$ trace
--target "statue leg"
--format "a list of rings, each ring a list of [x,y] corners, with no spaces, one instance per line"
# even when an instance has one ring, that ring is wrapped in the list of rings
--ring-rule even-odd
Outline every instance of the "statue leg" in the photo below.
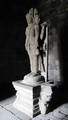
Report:
[[[38,72],[38,56],[34,55],[30,55],[30,62],[31,72],[36,73]]]
[[[32,69],[34,73],[37,73],[38,71],[38,65],[37,56],[35,55],[33,56],[32,57],[32,61],[33,61],[32,65]]]
[[[41,70],[41,58],[39,54],[38,59],[38,68],[40,72]]]

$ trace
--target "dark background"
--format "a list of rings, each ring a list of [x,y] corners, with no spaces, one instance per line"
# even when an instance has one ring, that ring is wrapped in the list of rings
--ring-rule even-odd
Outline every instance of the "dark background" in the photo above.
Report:
[[[68,27],[68,4],[67,0],[45,0],[24,0],[15,0],[17,1],[2,0],[0,3],[0,99],[2,99],[6,97],[8,97],[15,93],[15,92],[12,85],[12,81],[23,79],[23,76],[29,72],[30,71],[29,60],[27,53],[25,49],[25,30],[27,25],[25,17],[25,15],[31,7],[35,7],[39,10],[41,21],[41,22],[48,21],[51,27],[55,27],[58,33],[60,42],[61,49],[62,53],[60,52],[61,59],[60,60],[61,64],[61,68],[63,68],[62,74],[63,78],[63,85],[66,86],[62,89],[66,89],[65,92],[67,91],[68,81],[67,79],[68,75],[68,55],[67,50],[68,52],[68,46],[67,42],[68,38],[68,31],[67,33]]]
[[[11,1],[8,0],[4,1],[4,0],[0,2],[0,97],[1,99],[7,97],[11,96],[14,92],[14,90],[12,86],[12,81],[23,79],[23,76],[30,70],[29,65],[29,61],[28,56],[25,50],[25,29],[27,24],[26,22],[25,15],[31,7],[32,5],[32,1],[30,0],[29,1],[25,0],[24,1],[22,0]]]

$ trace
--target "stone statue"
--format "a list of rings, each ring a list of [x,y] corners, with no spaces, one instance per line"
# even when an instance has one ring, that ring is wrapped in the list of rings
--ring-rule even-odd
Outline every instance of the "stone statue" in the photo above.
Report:
[[[26,41],[25,46],[29,56],[30,60],[31,72],[36,73],[38,72],[38,63],[39,49],[38,50],[39,46],[38,42],[39,34],[39,23],[40,21],[38,13],[36,9],[34,11],[34,18],[33,15],[33,8],[31,8],[29,12],[26,16],[26,18],[28,25],[26,29]]]
[[[17,81],[13,82],[13,84],[17,92],[16,94],[17,96],[16,101],[14,103],[14,107],[21,111],[22,112],[23,112],[32,118],[40,114],[40,113],[45,114],[47,110],[47,108],[49,104],[50,98],[51,100],[52,90],[51,85],[47,83],[45,78],[43,74],[42,75],[42,70],[45,74],[46,70],[47,61],[45,59],[47,55],[46,51],[47,49],[46,47],[47,43],[47,39],[46,35],[47,37],[46,27],[46,23],[40,24],[40,19],[39,14],[37,10],[38,9],[34,9],[32,7],[26,15],[26,18],[28,26],[27,26],[25,34],[26,34],[26,36],[25,47],[29,56],[30,62],[31,72],[29,74],[25,75],[22,81]]]
[[[44,33],[45,25],[40,25],[40,19],[37,9],[34,9],[32,8],[28,11],[30,12],[26,14],[26,18],[28,26],[27,25],[26,32],[26,38],[25,47],[28,53],[30,61],[31,72],[33,73],[37,73],[42,70],[40,69],[42,68],[45,73],[45,71],[44,61],[42,60],[44,60],[43,55],[44,51],[43,53],[44,49],[43,51],[44,46],[43,48],[44,44]]]

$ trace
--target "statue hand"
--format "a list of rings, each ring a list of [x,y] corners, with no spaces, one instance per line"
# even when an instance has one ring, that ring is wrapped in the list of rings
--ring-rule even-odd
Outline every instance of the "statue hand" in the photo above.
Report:
[[[40,50],[36,49],[36,55],[39,55],[39,51]]]

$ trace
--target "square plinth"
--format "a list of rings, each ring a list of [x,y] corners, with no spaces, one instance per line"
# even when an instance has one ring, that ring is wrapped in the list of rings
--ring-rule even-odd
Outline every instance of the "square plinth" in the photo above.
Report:
[[[39,85],[29,85],[19,82],[21,81],[15,81],[17,82],[13,82],[13,85],[16,91],[17,91],[16,95],[17,97],[14,103],[13,102],[13,106],[22,112],[23,112],[32,118],[38,115],[39,113],[40,115],[39,103],[38,105],[39,101],[41,86]]]
[[[47,82],[45,83],[40,83],[36,85],[37,84],[33,85],[29,85],[24,83],[20,81],[15,81],[17,82],[13,82],[13,85],[16,91],[17,91],[16,94],[17,97],[13,105],[13,106],[22,112],[23,112],[32,118],[35,117],[41,113],[44,114],[46,113],[46,109],[47,109],[45,105],[47,104],[48,107],[48,102],[50,101],[52,93],[52,89],[51,89],[54,85],[55,84],[51,84]]]

